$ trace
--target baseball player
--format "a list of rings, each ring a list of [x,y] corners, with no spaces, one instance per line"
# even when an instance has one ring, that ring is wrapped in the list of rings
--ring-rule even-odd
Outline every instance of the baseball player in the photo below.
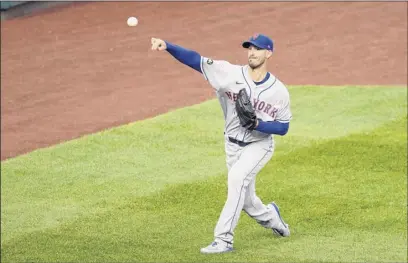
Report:
[[[290,235],[289,226],[283,220],[278,207],[274,202],[266,205],[257,197],[255,189],[255,180],[256,176],[272,157],[274,150],[274,135],[285,135],[288,131],[291,118],[290,101],[289,92],[283,83],[267,70],[267,63],[273,52],[273,42],[267,35],[257,34],[241,44],[248,52],[248,65],[235,65],[223,60],[213,60],[196,52],[157,38],[151,38],[151,49],[161,51],[165,50],[180,62],[199,72],[213,88],[222,108],[225,120],[225,125],[224,129],[226,160],[228,172],[228,192],[226,201],[214,230],[214,240],[209,246],[200,249],[201,253],[221,253],[233,251],[233,243],[234,231],[243,210],[258,223],[265,228],[271,229],[273,233],[279,236],[286,237]]]

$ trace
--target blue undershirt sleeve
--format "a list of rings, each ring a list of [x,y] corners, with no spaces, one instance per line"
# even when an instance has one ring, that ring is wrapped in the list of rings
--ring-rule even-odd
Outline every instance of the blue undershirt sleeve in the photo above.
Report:
[[[258,120],[258,126],[254,129],[256,130],[264,133],[271,134],[285,135],[288,131],[289,127],[289,123],[283,123],[276,121],[266,122],[259,119]]]
[[[199,72],[200,73],[202,73],[201,68],[201,56],[198,52],[191,50],[189,50],[180,46],[165,41],[167,48],[166,50],[175,58],[180,62],[186,65]]]

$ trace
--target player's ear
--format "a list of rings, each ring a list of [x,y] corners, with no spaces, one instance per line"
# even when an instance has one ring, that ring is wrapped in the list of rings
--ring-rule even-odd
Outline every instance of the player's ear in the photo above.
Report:
[[[268,50],[267,51],[266,57],[269,59],[272,55],[272,51]]]

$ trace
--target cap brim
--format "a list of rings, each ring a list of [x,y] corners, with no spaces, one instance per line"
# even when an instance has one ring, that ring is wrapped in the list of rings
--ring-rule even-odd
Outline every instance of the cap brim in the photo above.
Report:
[[[250,41],[246,41],[242,43],[242,47],[247,48],[248,48],[252,45],[253,45],[257,46],[255,44]]]
[[[264,49],[266,48],[261,46],[260,46],[255,43],[255,42],[250,41],[246,41],[242,43],[242,45],[244,48],[248,48],[252,45],[259,48]]]

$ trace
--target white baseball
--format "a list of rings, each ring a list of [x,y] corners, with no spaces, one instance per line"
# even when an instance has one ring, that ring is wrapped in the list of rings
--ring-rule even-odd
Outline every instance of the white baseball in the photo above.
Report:
[[[128,26],[136,26],[138,23],[138,19],[135,17],[129,17],[127,21]]]

